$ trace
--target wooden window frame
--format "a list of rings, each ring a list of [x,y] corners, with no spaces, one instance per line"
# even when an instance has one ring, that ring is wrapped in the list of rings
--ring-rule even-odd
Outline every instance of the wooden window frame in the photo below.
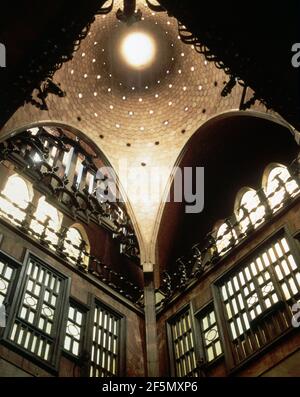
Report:
[[[114,308],[101,301],[102,300],[93,294],[89,294],[88,305],[91,308],[87,314],[86,322],[87,326],[85,336],[84,345],[84,350],[88,352],[91,358],[92,347],[93,343],[93,334],[94,316],[97,305],[105,310],[106,310],[114,316],[119,319],[120,323],[120,327],[119,340],[118,342],[119,346],[118,369],[116,377],[121,377],[126,375],[126,346],[127,324],[126,317],[121,313]],[[90,377],[90,364],[88,367],[84,368],[82,372],[82,376]]]
[[[261,251],[275,240],[276,238],[285,237],[290,248],[290,252],[295,258],[296,262],[300,269],[300,245],[290,232],[288,227],[285,223],[268,236],[255,247],[228,270],[227,270],[215,280],[211,286],[217,321],[219,325],[220,336],[222,340],[226,366],[228,374],[236,372],[250,363],[253,359],[257,358],[271,348],[276,343],[287,335],[296,330],[291,326],[276,337],[266,343],[260,348],[247,357],[239,363],[235,363],[231,343],[231,337],[225,313],[224,306],[221,295],[221,289],[222,283],[239,270],[251,263],[251,260],[257,256]],[[276,281],[274,285],[276,292],[280,289],[280,297],[282,297],[283,293],[280,288],[280,284],[277,279],[271,278],[272,281]],[[266,315],[273,312],[274,314],[278,310],[279,304],[275,304],[273,310],[267,311]],[[283,299],[279,302],[286,307],[288,304],[288,300]],[[300,288],[298,294],[295,296],[300,296]]]
[[[223,341],[220,328],[221,328],[217,318],[215,305],[213,300],[212,300],[196,311],[194,315],[196,320],[195,322],[196,328],[196,338],[199,334],[199,343],[201,360],[205,365],[206,369],[212,367],[224,358],[224,354]],[[215,357],[212,361],[208,361],[205,347],[204,332],[201,325],[201,321],[204,316],[211,312],[213,310],[215,314],[216,324],[218,329],[218,333],[219,337],[218,338],[221,344],[222,352],[221,354]]]
[[[195,353],[196,367],[194,371],[196,371],[198,367],[198,363],[200,363],[201,359],[200,353],[201,349],[199,345],[199,341],[197,337],[196,338],[197,332],[197,328],[192,301],[186,304],[178,311],[166,321],[166,333],[168,345],[169,362],[170,368],[170,373],[171,377],[177,377],[176,369],[175,364],[175,359],[174,344],[171,327],[173,322],[177,320],[180,316],[184,314],[185,312],[190,311],[191,321],[191,331],[193,336],[194,346]]]
[[[62,349],[62,354],[68,358],[69,359],[77,363],[79,363],[82,359],[82,357],[85,351],[86,330],[89,328],[90,324],[88,324],[88,316],[90,311],[90,307],[81,302],[80,302],[75,298],[71,296],[67,305],[67,313],[66,318],[67,316],[66,328],[68,323],[69,315],[69,311],[70,305],[74,306],[82,312],[83,316],[83,322],[81,330],[82,332],[80,339],[79,355],[78,356],[69,351],[70,350],[65,349],[64,345],[65,341],[65,336],[64,334]]]
[[[4,252],[0,250],[0,260],[2,260],[12,267],[14,269],[14,273],[10,282],[8,288],[3,304],[6,310],[6,328],[0,328],[0,341],[4,340],[4,336],[5,332],[9,325],[9,318],[15,297],[17,293],[17,287],[20,277],[22,270],[22,263],[18,261],[14,258]],[[0,242],[2,241],[3,235],[0,236]]]
[[[20,273],[18,279],[15,290],[16,294],[12,297],[12,301],[5,330],[3,336],[3,343],[8,346],[12,350],[28,359],[40,367],[53,374],[57,374],[59,369],[60,359],[64,341],[64,334],[62,331],[66,328],[67,318],[67,314],[66,309],[68,301],[71,281],[69,277],[61,272],[50,266],[42,259],[35,254],[27,250],[25,254],[24,259],[21,265]],[[53,341],[54,349],[51,361],[46,361],[40,358],[36,355],[28,350],[10,340],[9,336],[11,332],[19,311],[22,297],[25,292],[26,280],[26,272],[30,262],[30,259],[32,259],[45,269],[49,270],[52,273],[64,279],[64,284],[62,292],[58,300],[56,309],[58,311],[55,330],[53,334]],[[43,335],[43,332],[36,329],[34,329],[36,333]]]

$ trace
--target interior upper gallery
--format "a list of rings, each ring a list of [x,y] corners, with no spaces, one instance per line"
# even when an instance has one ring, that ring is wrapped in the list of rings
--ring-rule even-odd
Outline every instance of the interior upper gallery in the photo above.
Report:
[[[297,36],[298,3],[290,0],[288,5],[264,2],[201,2],[194,0],[91,0],[82,2],[21,0],[1,10],[0,121],[0,376],[137,377],[299,376],[300,274],[300,119],[299,70],[292,63]]]

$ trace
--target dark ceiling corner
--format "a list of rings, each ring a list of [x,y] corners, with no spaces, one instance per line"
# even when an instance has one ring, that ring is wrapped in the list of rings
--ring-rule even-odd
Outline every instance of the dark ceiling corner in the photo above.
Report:
[[[263,99],[267,106],[275,110],[295,127],[300,130],[300,88],[299,69],[293,67],[291,61],[293,54],[291,50],[293,44],[300,41],[300,33],[299,24],[300,10],[299,1],[293,0],[289,1],[287,6],[282,6],[281,2],[262,1],[240,2],[231,0],[224,2],[201,2],[197,0],[159,0],[160,4],[164,7],[196,36],[202,44],[206,45],[230,70],[233,75],[241,79],[254,90],[258,98]]]

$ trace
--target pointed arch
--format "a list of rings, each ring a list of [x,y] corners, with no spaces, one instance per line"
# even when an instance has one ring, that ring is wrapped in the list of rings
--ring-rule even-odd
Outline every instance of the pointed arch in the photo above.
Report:
[[[237,191],[243,186],[255,186],[256,191],[260,188],[260,184],[256,186],[257,176],[256,169],[261,170],[274,158],[274,152],[279,161],[291,161],[294,157],[297,147],[295,136],[295,130],[290,124],[274,115],[257,112],[252,110],[243,112],[233,110],[216,115],[208,120],[187,140],[176,161],[166,187],[157,216],[151,242],[152,250],[155,246],[155,262],[160,264],[160,270],[173,267],[176,259],[183,252],[178,252],[179,240],[184,253],[192,245],[205,240],[207,233],[212,230],[214,220],[211,216],[213,210],[217,219],[221,219],[228,214],[232,213],[232,204],[236,195],[231,193]],[[173,187],[176,167],[185,167],[203,166],[205,170],[205,205],[202,213],[191,216],[184,216],[184,204],[167,202],[166,198]],[[241,167],[235,167],[233,159],[241,163]],[[170,217],[172,227],[170,228],[167,221]],[[286,151],[282,152],[282,147],[287,147]]]
[[[108,170],[112,170],[118,190],[121,206],[125,211],[131,223],[133,234],[136,238],[141,262],[145,261],[146,253],[145,243],[131,203],[119,177],[116,173],[107,156],[104,150],[97,145],[93,139],[80,130],[73,124],[63,122],[59,120],[40,120],[40,121],[29,123],[24,123],[21,125],[15,126],[11,129],[9,125],[6,125],[2,132],[0,141],[2,141],[30,129],[33,135],[38,133],[39,128],[44,127],[61,129],[63,131],[71,134],[78,139],[83,141],[85,146],[88,145],[93,150],[97,157],[97,159],[101,161],[101,167],[107,168]],[[69,162],[68,155],[63,160],[67,168]],[[90,184],[89,185],[89,192],[91,189]]]

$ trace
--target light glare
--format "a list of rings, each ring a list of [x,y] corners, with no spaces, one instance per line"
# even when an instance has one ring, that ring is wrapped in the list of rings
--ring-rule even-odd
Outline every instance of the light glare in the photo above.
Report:
[[[131,66],[138,68],[142,68],[150,64],[154,57],[155,53],[155,47],[153,39],[148,35],[144,33],[140,32],[134,32],[126,36],[122,43],[121,47],[121,51],[122,55],[127,63]]]

